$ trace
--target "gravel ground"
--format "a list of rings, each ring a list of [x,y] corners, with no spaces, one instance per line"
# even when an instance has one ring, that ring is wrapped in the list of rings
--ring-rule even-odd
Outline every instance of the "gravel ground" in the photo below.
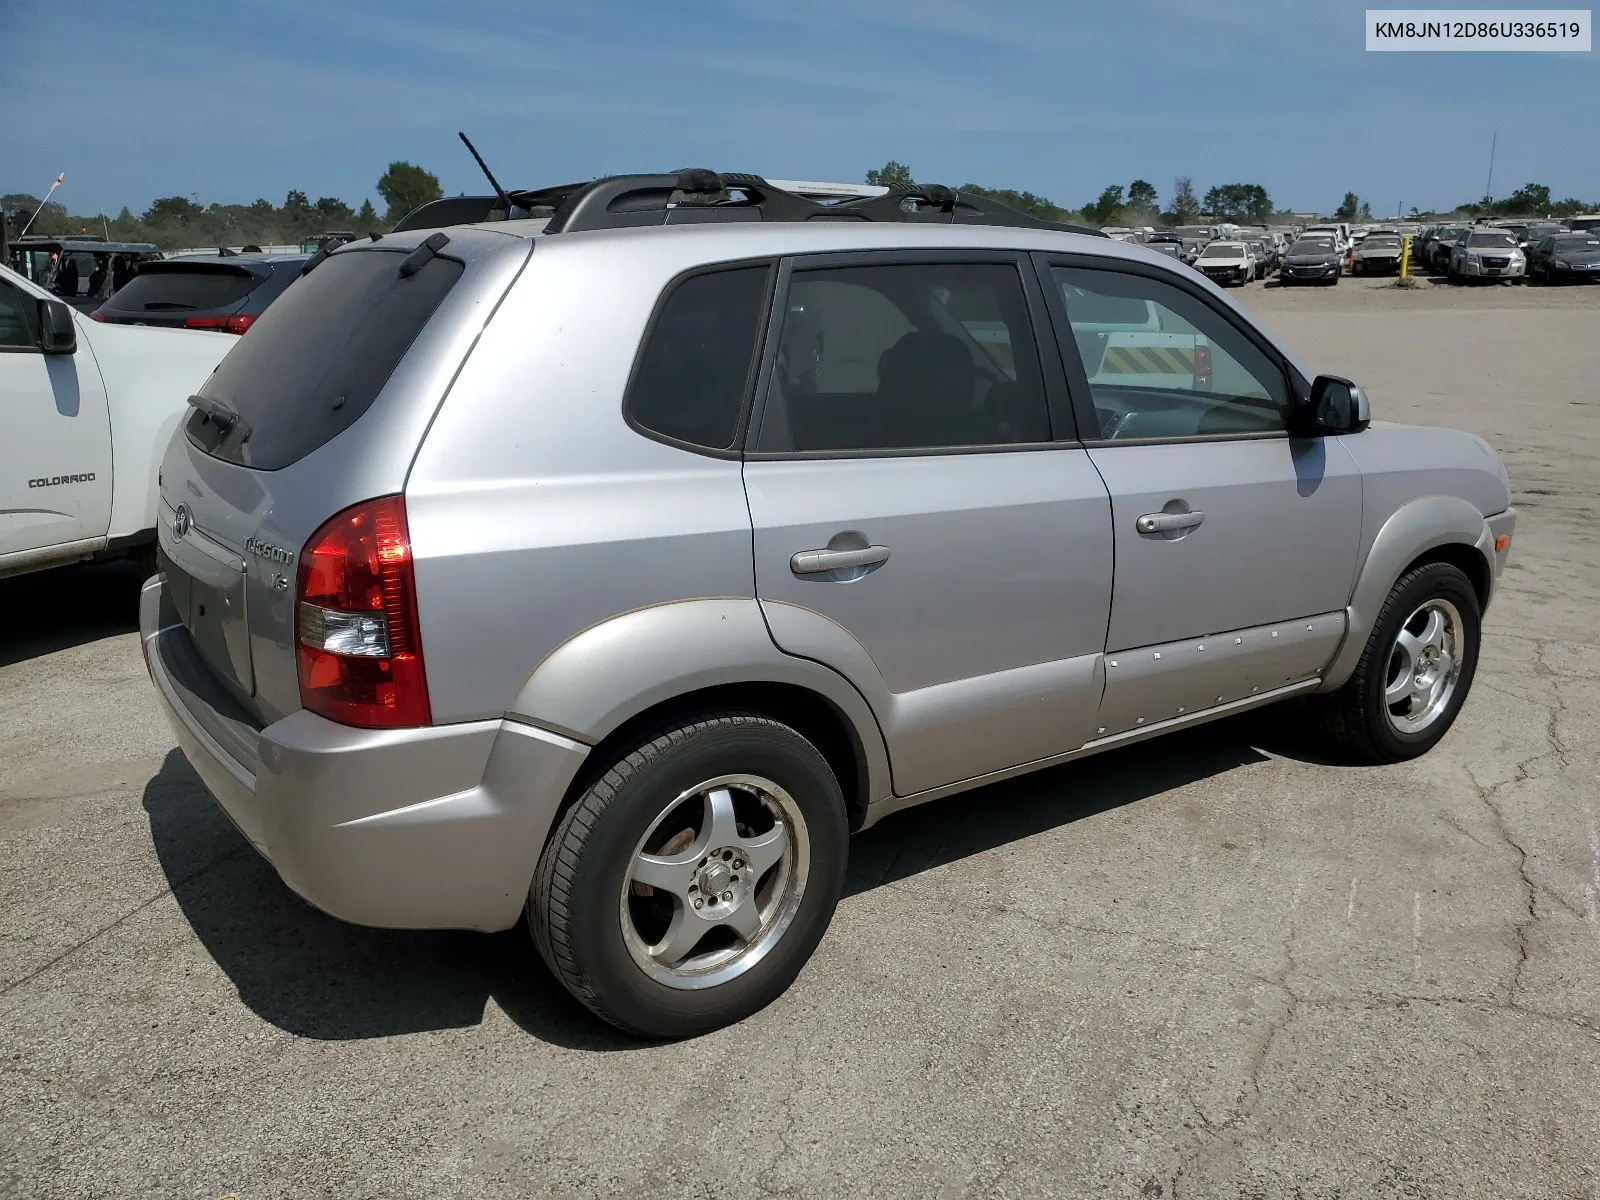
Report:
[[[1505,453],[1522,516],[1473,693],[1451,735],[1426,759],[1393,768],[1358,768],[1327,761],[1296,733],[1296,710],[1256,715],[905,812],[855,840],[848,896],[816,958],[787,997],[741,1026],[679,1045],[639,1045],[600,1028],[549,979],[523,935],[387,933],[341,925],[296,901],[216,811],[160,721],[133,635],[134,577],[112,565],[0,583],[0,1086],[0,1195],[23,1197],[335,1197],[673,1196],[1590,1197],[1600,1196],[1600,826],[1597,822],[1600,684],[1598,289],[1393,289],[1350,279],[1334,290],[1250,286],[1237,294],[1313,365],[1365,382],[1380,418],[1464,426],[1488,436]]]

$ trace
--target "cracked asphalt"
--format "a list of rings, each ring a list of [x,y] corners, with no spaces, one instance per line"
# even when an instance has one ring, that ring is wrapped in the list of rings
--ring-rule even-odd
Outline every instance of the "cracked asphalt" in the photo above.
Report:
[[[524,935],[412,934],[351,928],[317,914],[289,895],[213,806],[161,723],[132,633],[137,579],[113,564],[0,583],[0,1195],[35,1197],[965,1196],[1551,1198],[1600,1197],[1600,547],[1600,290],[1389,290],[1349,281],[1324,293],[1251,286],[1239,296],[1311,364],[1366,383],[1379,418],[1461,426],[1485,435],[1505,455],[1521,517],[1471,698],[1446,741],[1420,762],[1382,769],[1342,765],[1299,734],[1297,709],[1259,714],[906,812],[855,840],[848,896],[816,958],[785,999],[738,1027],[679,1045],[639,1045],[601,1028],[549,979]]]

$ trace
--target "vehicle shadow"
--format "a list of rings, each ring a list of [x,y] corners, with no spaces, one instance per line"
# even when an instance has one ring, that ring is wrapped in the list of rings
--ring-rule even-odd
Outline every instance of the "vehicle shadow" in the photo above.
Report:
[[[598,1050],[632,1048],[642,1044],[607,1027],[579,1005],[549,973],[523,929],[490,935],[461,931],[396,931],[350,925],[321,913],[292,893],[229,821],[183,755],[174,748],[144,790],[143,799],[157,856],[178,904],[199,939],[236,988],[243,1003],[264,1020],[288,1032],[321,1041],[376,1038],[480,1024],[490,997],[519,1027],[547,1041],[575,1048]]]
[[[138,596],[144,579],[137,565],[129,561],[120,560],[55,568],[0,581],[0,612],[7,616],[0,624],[0,668],[104,638],[138,630]]]
[[[298,1036],[327,1040],[365,1039],[477,1025],[491,999],[522,1030],[556,1045],[589,1050],[628,1050],[646,1044],[606,1027],[572,998],[547,970],[523,928],[497,934],[384,930],[350,925],[322,914],[295,896],[229,822],[180,751],[174,749],[145,788],[143,800],[156,853],[179,906],[196,934],[250,1009],[265,1021]],[[1237,718],[1161,740],[1159,752],[1133,747],[940,800],[892,816],[853,839],[845,894],[853,895],[1267,758],[1261,748],[1304,759],[1295,734],[1274,713]]]
[[[852,895],[1115,809],[1276,756],[1327,765],[1343,764],[1303,734],[1303,708],[1291,702],[1022,776],[895,813],[853,839],[846,893]]]

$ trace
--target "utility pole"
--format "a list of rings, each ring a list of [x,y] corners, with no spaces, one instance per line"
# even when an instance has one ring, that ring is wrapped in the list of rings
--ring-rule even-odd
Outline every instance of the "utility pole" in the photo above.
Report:
[[[1486,206],[1492,201],[1492,180],[1498,133],[1496,129],[1492,137],[1491,150],[1484,200]]]

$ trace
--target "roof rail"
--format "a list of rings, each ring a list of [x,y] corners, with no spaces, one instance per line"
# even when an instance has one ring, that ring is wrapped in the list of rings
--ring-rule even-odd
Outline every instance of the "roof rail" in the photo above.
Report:
[[[510,213],[497,196],[460,196],[432,202],[411,212],[394,227],[396,232],[499,219],[533,217],[541,207],[551,211],[545,234],[616,228],[738,222],[804,222],[817,221],[924,222],[1053,229],[1103,238],[1100,230],[1038,219],[987,197],[930,184],[884,189],[839,185],[798,184],[812,194],[803,196],[756,175],[686,169],[666,174],[617,175],[585,182],[509,192]]]

